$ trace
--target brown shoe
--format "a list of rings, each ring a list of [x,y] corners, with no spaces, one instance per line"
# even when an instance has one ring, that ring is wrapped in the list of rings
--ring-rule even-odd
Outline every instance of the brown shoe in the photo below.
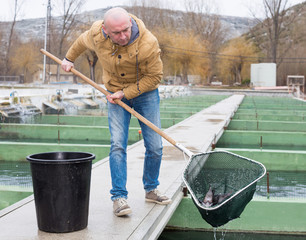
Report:
[[[131,209],[127,203],[127,200],[124,198],[119,198],[113,201],[113,211],[116,216],[123,216],[131,213],[132,212]]]
[[[163,205],[166,205],[172,202],[172,200],[167,197],[168,196],[163,195],[156,189],[153,190],[149,192],[146,192],[145,199],[148,202],[152,202]]]

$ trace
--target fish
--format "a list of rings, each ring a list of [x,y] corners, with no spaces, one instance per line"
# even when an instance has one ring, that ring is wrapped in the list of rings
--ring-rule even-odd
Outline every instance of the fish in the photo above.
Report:
[[[213,205],[214,191],[211,186],[210,187],[204,198],[202,202],[202,205],[206,207],[211,207]]]
[[[216,205],[221,203],[231,195],[231,193],[225,193],[223,194],[218,194],[213,196],[213,200],[212,204],[213,203],[212,205]]]
[[[232,193],[233,192],[227,193],[223,193],[225,194],[219,193],[220,194],[215,194],[215,190],[210,186],[208,191],[205,196],[202,202],[200,201],[203,206],[206,207],[211,207],[213,206],[221,203],[229,197]]]

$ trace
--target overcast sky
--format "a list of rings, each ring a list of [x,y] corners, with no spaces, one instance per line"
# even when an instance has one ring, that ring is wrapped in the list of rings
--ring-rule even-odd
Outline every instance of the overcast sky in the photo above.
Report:
[[[214,4],[214,7],[218,9],[218,13],[224,15],[232,16],[251,17],[250,10],[248,9],[256,10],[260,15],[260,8],[258,7],[262,5],[263,0],[207,0]],[[46,12],[47,4],[48,0],[17,0],[23,3],[22,7],[23,11],[18,15],[20,15],[19,20],[23,18],[37,18],[46,16]],[[87,0],[86,4],[82,7],[82,11],[86,11],[101,8],[105,8],[111,6],[128,5],[134,0]],[[13,15],[14,0],[0,0],[0,21],[4,21],[11,20]],[[161,7],[171,8],[173,10],[184,10],[184,0],[160,0],[160,2],[165,5]],[[288,0],[288,6],[291,6],[306,1],[304,0]],[[54,16],[56,11],[56,10],[51,11]],[[51,0],[51,3],[57,1],[59,0]],[[157,0],[151,0],[152,2]]]

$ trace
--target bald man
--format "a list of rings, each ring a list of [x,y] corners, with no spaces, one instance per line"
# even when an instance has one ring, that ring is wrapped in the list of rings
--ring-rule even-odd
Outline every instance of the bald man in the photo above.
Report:
[[[126,188],[127,178],[127,156],[128,132],[131,114],[115,103],[113,99],[119,99],[134,109],[157,126],[161,128],[159,106],[160,101],[158,89],[163,73],[163,66],[160,57],[160,50],[158,42],[154,35],[147,29],[142,21],[122,8],[117,7],[107,11],[104,16],[104,20],[95,22],[90,29],[79,36],[69,49],[62,63],[62,67],[65,71],[69,71],[73,67],[73,63],[80,54],[87,49],[95,51],[103,68],[103,82],[109,93],[107,97],[108,101],[108,116],[109,128],[111,136],[111,147],[109,157],[109,161],[112,181],[111,198],[113,202],[113,211],[116,216],[123,216],[131,213],[131,209],[127,203],[128,193]],[[170,203],[171,199],[162,194],[157,190],[159,174],[162,156],[162,141],[160,136],[151,129],[141,122],[139,122],[141,127],[144,141],[144,145],[146,149],[144,158],[143,175],[142,179],[145,192],[145,201],[165,205]]]

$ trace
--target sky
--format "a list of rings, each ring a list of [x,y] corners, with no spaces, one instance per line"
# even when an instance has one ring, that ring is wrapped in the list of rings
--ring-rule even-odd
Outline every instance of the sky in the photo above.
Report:
[[[211,2],[216,10],[218,14],[231,16],[248,17],[252,17],[250,9],[257,10],[257,16],[261,18],[259,6],[263,6],[262,5],[263,0],[206,0]],[[38,18],[46,16],[47,6],[48,0],[17,0],[22,3],[22,10],[20,11],[18,20],[29,18]],[[135,0],[87,0],[85,4],[82,8],[82,11],[86,11],[113,6],[128,5]],[[0,21],[8,21],[12,20],[13,14],[14,4],[15,0],[0,0]],[[170,8],[173,10],[184,10],[184,0],[159,0],[164,8]],[[288,0],[288,7],[302,2],[306,0]],[[52,11],[52,15],[56,15],[56,11],[54,8]],[[61,0],[51,0],[51,4],[56,2]],[[147,2],[154,2],[158,0],[147,0]],[[195,1],[197,0],[190,0]]]

